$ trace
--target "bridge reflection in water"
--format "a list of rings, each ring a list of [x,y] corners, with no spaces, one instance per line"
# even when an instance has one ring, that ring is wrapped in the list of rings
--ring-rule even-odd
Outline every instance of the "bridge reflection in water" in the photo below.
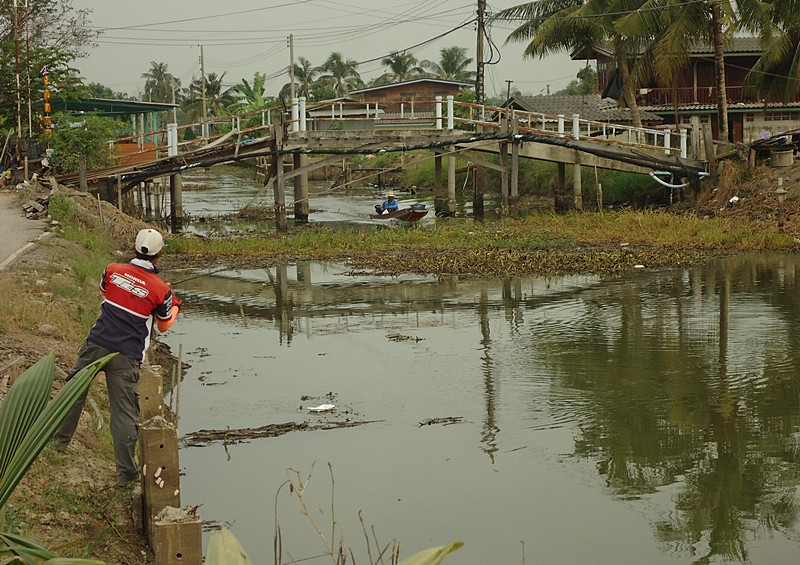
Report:
[[[336,476],[336,518],[352,541],[359,531],[358,510],[387,537],[400,538],[408,553],[458,537],[467,543],[458,556],[466,563],[519,563],[520,539],[546,563],[790,562],[798,550],[797,495],[800,476],[800,307],[797,281],[800,258],[762,255],[729,259],[686,270],[633,274],[625,279],[604,281],[593,277],[481,279],[349,276],[344,265],[309,264],[211,275],[193,279],[175,287],[187,300],[186,316],[165,341],[192,352],[183,391],[181,432],[309,419],[300,397],[333,394],[341,417],[381,421],[353,429],[292,435],[235,446],[185,449],[180,457],[186,467],[185,494],[189,503],[203,503],[206,517],[231,521],[248,550],[266,564],[272,541],[263,535],[265,506],[270,508],[286,467],[306,470],[317,461],[315,505],[329,505],[324,464],[330,461]],[[296,559],[316,536],[287,500],[280,499],[281,524]],[[426,418],[463,416],[458,425],[419,427]]]

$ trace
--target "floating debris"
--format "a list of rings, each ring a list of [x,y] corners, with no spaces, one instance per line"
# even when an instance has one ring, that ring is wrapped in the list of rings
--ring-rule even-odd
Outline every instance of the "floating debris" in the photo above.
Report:
[[[423,426],[428,425],[428,426],[437,424],[446,425],[450,425],[454,424],[463,423],[463,417],[442,417],[438,418],[431,418],[423,421],[419,423],[419,427]]]
[[[348,420],[341,422],[323,422],[312,424],[308,422],[290,422],[278,424],[270,424],[256,428],[247,428],[233,429],[229,428],[218,430],[200,430],[196,432],[191,432],[183,436],[180,441],[181,447],[204,447],[213,442],[223,441],[225,445],[246,442],[254,439],[270,437],[277,437],[291,432],[298,431],[328,430],[353,427],[375,422],[373,421],[352,421]]]
[[[416,336],[411,336],[396,334],[390,334],[392,335],[387,335],[387,339],[394,342],[409,341],[414,341],[418,342],[423,340],[423,338]]]
[[[322,404],[315,407],[307,407],[308,412],[319,413],[332,411],[335,408],[335,404]]]

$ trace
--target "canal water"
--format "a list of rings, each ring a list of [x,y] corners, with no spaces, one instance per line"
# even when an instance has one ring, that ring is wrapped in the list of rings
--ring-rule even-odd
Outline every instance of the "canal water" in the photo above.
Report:
[[[351,549],[358,563],[369,563],[365,529],[373,549],[398,539],[402,557],[459,539],[465,544],[444,562],[469,565],[520,564],[721,563],[786,564],[800,557],[800,259],[794,256],[760,255],[719,260],[691,269],[632,273],[615,281],[589,277],[470,279],[429,276],[353,276],[347,265],[314,263],[238,271],[165,274],[186,304],[181,319],[162,339],[189,364],[181,388],[179,434],[293,423],[311,428],[235,444],[217,441],[181,449],[182,504],[199,506],[204,520],[228,523],[256,564],[272,564],[275,526],[280,524],[282,562],[325,563],[322,535]],[[308,482],[302,493],[307,511],[283,483],[290,477]],[[308,411],[324,403],[336,406],[329,413]]]

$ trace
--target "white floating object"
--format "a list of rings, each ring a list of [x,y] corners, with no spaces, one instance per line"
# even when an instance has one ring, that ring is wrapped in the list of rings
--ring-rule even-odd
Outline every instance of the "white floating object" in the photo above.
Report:
[[[318,413],[330,411],[334,409],[336,405],[330,404],[321,404],[321,405],[314,407],[309,407],[306,409],[310,412]]]
[[[644,269],[645,267],[645,266],[641,264],[636,264],[638,265],[634,265],[634,269]]]

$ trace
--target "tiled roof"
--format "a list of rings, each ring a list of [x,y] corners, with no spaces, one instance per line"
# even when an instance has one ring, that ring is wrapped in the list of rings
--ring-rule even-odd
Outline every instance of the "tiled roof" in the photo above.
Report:
[[[512,97],[511,102],[514,106],[524,111],[552,116],[563,114],[568,118],[573,114],[579,114],[582,119],[616,123],[625,123],[632,122],[629,109],[619,109],[617,101],[610,98],[603,98],[599,95],[552,95],[542,96],[524,96]],[[641,121],[661,121],[662,117],[641,110]]]

